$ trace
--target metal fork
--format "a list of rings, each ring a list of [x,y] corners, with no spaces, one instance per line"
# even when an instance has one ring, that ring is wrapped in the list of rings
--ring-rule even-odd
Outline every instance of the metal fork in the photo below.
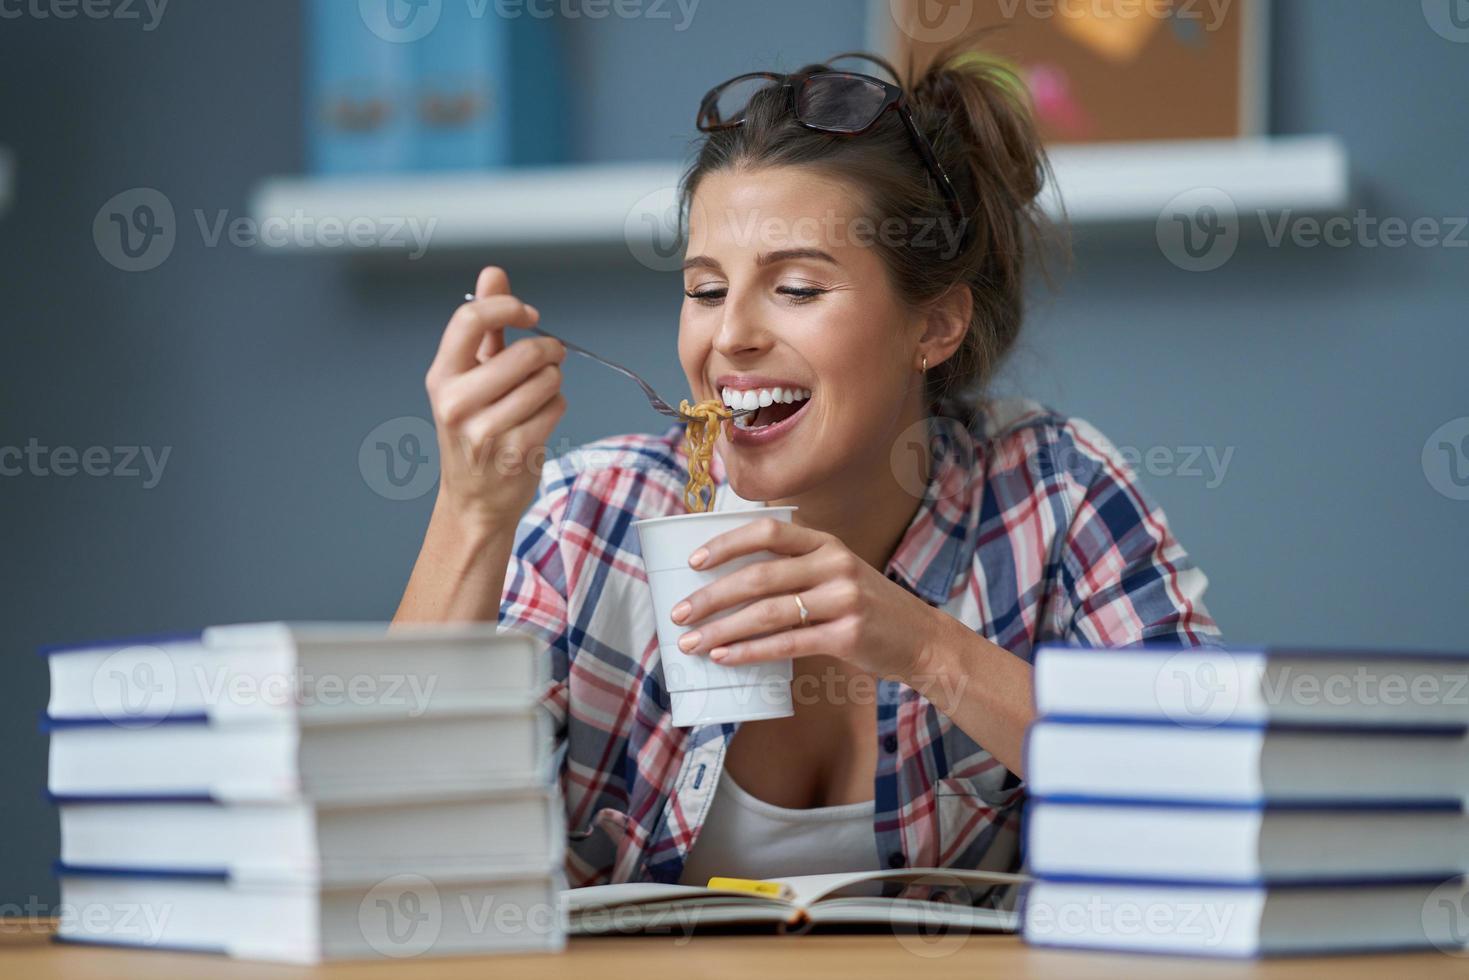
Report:
[[[686,422],[703,421],[695,417],[690,416],[669,405],[641,376],[629,369],[542,329],[538,325],[527,328],[519,328],[560,342],[568,350],[588,358],[624,375],[636,383],[644,392],[652,408],[661,414]],[[754,414],[759,409],[743,409],[733,411],[733,417]],[[465,300],[471,302],[478,298],[472,294],[465,294]]]

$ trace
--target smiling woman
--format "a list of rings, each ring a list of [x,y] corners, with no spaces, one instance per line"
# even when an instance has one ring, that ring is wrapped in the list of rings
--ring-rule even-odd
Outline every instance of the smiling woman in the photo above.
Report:
[[[989,400],[984,389],[1021,329],[1026,274],[1034,265],[1046,163],[1018,80],[959,40],[925,69],[902,73],[867,55],[859,70],[814,64],[788,76],[756,72],[715,87],[698,105],[696,123],[706,135],[682,183],[688,236],[677,354],[705,423],[649,435],[611,436],[539,468],[478,466],[477,459],[533,458],[562,414],[559,343],[536,337],[504,344],[504,329],[538,322],[498,268],[482,272],[475,296],[450,321],[427,380],[442,445],[439,496],[399,619],[493,619],[545,641],[554,682],[545,700],[565,752],[561,774],[571,838],[568,877],[574,885],[630,880],[693,881],[713,870],[741,877],[908,866],[1015,869],[1025,785],[1021,744],[1032,713],[1030,655],[1041,642],[1213,644],[1219,635],[1201,600],[1206,584],[1117,450],[1091,425],[1032,402]],[[634,522],[682,513],[707,476],[713,511],[793,505],[792,521],[754,520],[705,542],[687,557],[699,586],[667,613],[684,630],[675,655],[733,665],[790,660],[794,712],[788,717],[678,729],[672,721],[665,666]],[[739,421],[716,418],[720,407],[758,410]]]

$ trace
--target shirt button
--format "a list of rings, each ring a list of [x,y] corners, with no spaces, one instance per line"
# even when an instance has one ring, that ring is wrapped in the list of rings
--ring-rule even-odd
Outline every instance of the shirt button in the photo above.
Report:
[[[894,851],[888,857],[888,862],[891,868],[903,868],[906,864],[906,860],[905,856],[902,852]]]
[[[885,752],[892,753],[896,752],[898,745],[898,737],[894,734],[889,734],[884,737],[882,745]]]

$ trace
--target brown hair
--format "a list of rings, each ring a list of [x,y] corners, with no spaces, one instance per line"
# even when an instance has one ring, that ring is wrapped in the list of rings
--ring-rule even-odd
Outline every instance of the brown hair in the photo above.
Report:
[[[682,180],[681,204],[685,215],[702,178],[724,169],[793,166],[821,169],[855,184],[862,192],[874,223],[896,216],[899,226],[916,231],[900,240],[882,234],[872,238],[899,298],[912,309],[921,308],[961,282],[969,287],[974,310],[965,339],[951,357],[928,371],[927,392],[931,410],[969,420],[997,366],[1014,345],[1021,329],[1026,270],[1038,251],[1046,223],[1037,198],[1051,173],[1023,83],[1009,66],[970,49],[978,33],[970,33],[942,49],[920,75],[910,66],[905,78],[885,58],[857,51],[828,59],[861,58],[878,64],[904,88],[916,125],[928,140],[955,187],[966,220],[965,235],[959,239],[953,216],[896,112],[886,112],[871,129],[857,138],[821,133],[799,125],[781,88],[766,88],[750,103],[742,125],[706,134]],[[807,65],[802,71],[824,70],[830,64]]]

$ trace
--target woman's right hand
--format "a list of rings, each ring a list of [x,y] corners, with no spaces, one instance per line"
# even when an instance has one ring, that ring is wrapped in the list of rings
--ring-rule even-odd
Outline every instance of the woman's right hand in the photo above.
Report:
[[[560,366],[567,350],[555,339],[532,336],[505,344],[505,328],[535,326],[539,311],[510,294],[508,278],[502,268],[488,267],[479,274],[474,301],[466,301],[451,317],[425,381],[439,439],[441,475],[436,508],[446,508],[446,515],[469,526],[495,530],[513,528],[535,496],[547,440],[565,411]]]

